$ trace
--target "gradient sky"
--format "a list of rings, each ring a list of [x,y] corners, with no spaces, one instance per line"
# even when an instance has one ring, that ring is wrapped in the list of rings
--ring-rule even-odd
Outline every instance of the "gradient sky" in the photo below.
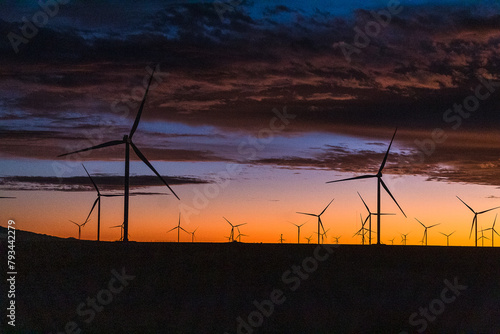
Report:
[[[342,235],[340,243],[359,243],[360,214],[367,213],[356,192],[360,192],[373,212],[376,208],[376,181],[372,179],[330,184],[324,182],[377,171],[395,128],[399,128],[385,169],[384,180],[409,218],[404,217],[386,193],[382,195],[382,211],[397,214],[383,218],[382,243],[401,243],[400,233],[408,233],[408,244],[418,244],[424,231],[415,218],[428,225],[441,224],[429,231],[429,244],[444,245],[447,239],[440,234],[456,231],[449,241],[453,245],[474,245],[469,233],[473,214],[454,196],[458,195],[478,212],[500,205],[500,99],[500,1],[400,1],[401,10],[369,37],[369,41],[346,59],[341,49],[354,44],[357,32],[375,24],[373,13],[388,10],[389,1],[228,1],[223,8],[210,1],[70,1],[45,19],[36,1],[3,2],[0,14],[0,196],[15,196],[15,199],[0,199],[0,225],[14,218],[19,229],[65,237],[76,237],[78,229],[67,220],[83,222],[97,196],[80,163],[84,164],[104,193],[122,192],[124,147],[105,148],[83,155],[56,159],[56,155],[119,138],[130,131],[151,67],[160,64],[134,141],[182,199],[178,202],[144,164],[132,153],[132,191],[162,193],[131,197],[129,233],[134,241],[176,241],[176,232],[165,233],[176,225],[179,213],[183,213],[182,224],[189,232],[198,227],[197,241],[224,242],[231,229],[222,216],[235,223],[247,223],[241,230],[247,242],[277,242],[282,232],[287,242],[297,242],[297,228],[290,224],[308,221],[301,231],[302,242],[316,230],[316,219],[298,215],[296,211],[318,213],[335,197],[322,219],[330,237]],[[108,228],[123,222],[123,199],[116,197],[102,199],[102,240],[118,240],[120,230]],[[95,213],[82,231],[82,239],[95,239],[97,217]],[[479,228],[491,228],[496,211],[479,216]],[[39,19],[37,32],[23,38],[25,21]],[[286,110],[289,116],[284,122],[275,118]],[[183,233],[180,240],[191,241],[191,236]],[[453,106],[466,103],[461,112]],[[25,40],[12,43],[13,36]]]

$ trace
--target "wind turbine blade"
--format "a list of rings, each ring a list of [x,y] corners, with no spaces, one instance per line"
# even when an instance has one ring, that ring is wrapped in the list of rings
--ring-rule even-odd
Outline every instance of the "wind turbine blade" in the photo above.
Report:
[[[381,178],[379,179],[382,185],[386,191],[390,196],[396,204],[401,211],[405,217],[406,219],[407,217],[406,215],[391,193],[388,188],[385,184],[383,180]]]
[[[479,212],[477,213],[479,214],[485,213],[499,208],[500,208],[500,206],[497,207],[493,208],[483,211]]]
[[[329,181],[325,183],[332,183],[345,181],[352,180],[360,179],[373,178],[378,176],[376,175],[363,175],[361,176],[353,177],[339,180]]]
[[[243,225],[246,225],[248,223],[241,223],[243,224],[234,225],[235,228],[236,226],[236,228]]]
[[[311,216],[318,217],[318,215],[309,213],[299,212],[297,212],[295,213],[307,215]]]
[[[492,226],[493,230],[496,223],[497,215],[499,214],[496,214],[495,217],[494,222]]]
[[[423,223],[416,218],[415,219],[425,228],[427,228]]]
[[[428,227],[426,228],[430,228],[440,225],[440,223],[436,224],[435,224]]]
[[[101,144],[97,145],[87,148],[71,152],[62,154],[57,156],[57,157],[61,157],[65,156],[82,152],[97,149],[122,144],[124,143],[123,140],[114,140],[116,141],[111,141]]]
[[[69,220],[69,221],[78,226],[80,225],[75,222],[71,220]]]
[[[156,65],[152,72],[143,98],[137,114],[129,135],[129,138],[132,138],[138,126],[145,103],[148,92],[155,72],[158,66],[159,65]]]
[[[141,160],[153,171],[168,188],[174,195],[179,201],[180,199],[170,186],[167,183],[163,178],[156,170],[147,159],[140,151],[135,145],[133,142],[129,142],[132,147],[134,151]]]
[[[295,225],[300,228],[301,227],[307,223],[306,221],[305,223],[304,223],[300,225]]]
[[[123,225],[119,225],[110,227],[111,228],[123,227],[121,226]]]
[[[476,214],[473,219],[469,238],[470,240],[470,236],[471,237],[475,222],[476,222],[477,216]]]
[[[368,212],[368,213],[372,213],[371,212],[368,207],[364,200],[360,194],[361,193],[357,192],[358,194],[358,195],[362,201],[366,208]]]
[[[331,200],[331,201],[325,208],[318,216],[321,216],[323,214],[333,201],[334,199]]]
[[[228,221],[230,220],[227,220],[224,216],[223,218],[231,225],[234,229],[234,226]]]
[[[391,147],[397,131],[397,127],[394,133],[389,146],[383,160],[378,172],[380,174],[385,166],[388,156],[389,152]]]
[[[92,178],[83,164],[82,165],[82,166],[86,172],[92,183],[95,189],[100,196],[100,194],[99,190],[96,184]]]
[[[183,230],[185,232],[189,234],[191,233],[187,231],[180,226],[178,227]]]
[[[99,201],[100,200],[99,197],[97,197],[86,219],[87,222],[96,205]]]
[[[180,226],[177,226],[175,227],[165,233],[169,233],[169,232],[174,230],[178,228]]]
[[[369,220],[370,216],[368,215],[364,221],[364,223],[362,220],[362,226],[364,227],[367,221]],[[361,218],[361,215],[360,216]]]
[[[383,213],[377,214],[379,213],[373,213],[373,215],[397,215],[393,213]]]
[[[452,231],[454,232],[450,233],[450,236],[454,233],[457,231]]]
[[[438,232],[441,234],[448,237],[449,236],[441,232]]]
[[[125,195],[122,194],[109,194],[105,195],[100,195],[103,197],[121,197]],[[129,194],[132,195],[134,194]]]
[[[470,206],[465,203],[462,199],[457,196],[456,197],[465,205],[474,213],[476,213]]]

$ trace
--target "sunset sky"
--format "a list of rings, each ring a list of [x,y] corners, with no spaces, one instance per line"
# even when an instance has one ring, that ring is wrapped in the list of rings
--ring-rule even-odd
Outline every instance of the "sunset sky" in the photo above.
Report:
[[[175,226],[181,211],[181,226],[196,233],[197,242],[226,242],[231,228],[223,218],[241,226],[244,242],[278,242],[281,233],[287,242],[297,242],[297,228],[290,223],[302,224],[301,243],[316,231],[316,218],[299,215],[296,211],[319,213],[334,198],[322,219],[328,232],[328,243],[341,234],[340,243],[359,243],[360,213],[366,218],[366,210],[356,192],[361,194],[372,211],[376,212],[376,178],[325,184],[329,181],[377,172],[394,131],[398,128],[384,172],[384,180],[406,214],[406,219],[388,195],[382,191],[382,211],[397,214],[382,218],[382,243],[401,244],[400,233],[408,233],[408,244],[419,244],[424,231],[415,218],[427,225],[441,224],[429,230],[428,245],[446,245],[446,238],[438,232],[451,233],[450,245],[473,246],[475,237],[469,238],[473,213],[457,199],[457,195],[478,212],[500,205],[500,1],[371,1],[193,1],[103,1],[61,0],[57,7],[47,6],[45,14],[36,1],[2,2],[0,13],[0,196],[17,198],[0,200],[0,225],[6,226],[8,219],[15,219],[17,228],[62,237],[78,237],[78,228],[68,221],[84,222],[97,195],[82,166],[83,162],[104,194],[123,193],[124,145],[61,158],[56,155],[112,140],[119,140],[130,131],[152,67],[159,64],[134,141],[179,196],[180,202],[132,152],[131,191],[161,194],[131,196],[129,234],[132,241],[177,241],[177,232],[166,232]],[[120,229],[109,229],[123,222],[123,197],[102,198],[101,219],[101,240],[114,241],[120,237]],[[97,210],[82,231],[82,239],[96,239]],[[491,228],[498,209],[479,216],[478,228]],[[181,231],[181,241],[191,241],[191,236]]]

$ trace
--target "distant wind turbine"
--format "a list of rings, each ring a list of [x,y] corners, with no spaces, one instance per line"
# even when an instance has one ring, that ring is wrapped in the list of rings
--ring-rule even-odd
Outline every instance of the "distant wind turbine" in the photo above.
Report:
[[[395,237],[394,238],[389,240],[390,242],[391,240],[391,245],[393,245]]]
[[[284,243],[282,242],[286,240],[283,238],[283,234],[281,234],[280,237],[279,241],[281,242],[279,243]]]
[[[339,238],[340,240],[341,236],[335,237],[336,236],[332,237],[335,239],[335,243],[338,244],[339,242]]]
[[[360,235],[362,238],[362,245],[366,244],[365,243],[365,234],[367,230],[365,227],[366,221],[367,220],[363,221],[361,213],[360,216],[361,228],[352,236]]]
[[[78,238],[80,241],[81,237],[81,228],[85,226],[85,224],[90,220],[86,220],[84,223],[80,224],[77,223],[71,220],[68,220],[71,222],[77,226],[78,226]]]
[[[369,222],[369,228],[368,226],[369,234],[369,244],[373,243],[371,242],[372,236],[371,238],[372,226],[372,218],[371,220],[372,215],[379,215],[378,213],[372,213],[366,203],[362,197],[359,192],[357,192],[364,205],[368,212],[368,215],[366,219],[365,220],[365,224],[367,219]],[[380,215],[395,215],[396,214],[390,213],[380,213]]]
[[[424,228],[425,229],[424,232],[422,240],[423,241],[425,240],[425,244],[427,247],[427,235],[428,229],[434,227],[438,225],[440,225],[440,223],[434,225],[428,226],[426,226],[420,221],[416,218],[415,218]],[[421,243],[423,244],[423,242]]]
[[[166,232],[169,233],[169,232],[174,230],[177,229],[178,231],[178,243],[180,240],[180,231],[181,229],[185,232],[189,234],[189,232],[185,230],[185,229],[180,226],[180,219],[181,215],[179,212],[179,217],[178,224],[177,226]]]
[[[449,238],[452,234],[456,232],[456,231],[451,232],[453,233],[447,234],[440,232],[442,235],[446,236],[447,240],[447,246],[449,246]]]
[[[123,223],[120,225],[112,226],[109,228],[120,228],[121,234],[120,239],[117,241],[123,241],[123,235],[124,227]],[[130,233],[129,236],[130,238]]]
[[[195,232],[197,231],[198,227],[192,232],[188,232],[191,234],[192,238],[192,242],[194,242],[195,238]]]
[[[238,242],[241,242],[241,238],[242,236],[246,237],[249,235],[239,233],[237,237],[236,237],[238,240]]]
[[[382,186],[389,195],[390,196],[406,218],[406,215],[393,196],[384,182],[382,178],[382,172],[385,166],[388,156],[391,147],[395,136],[398,129],[396,129],[391,140],[390,144],[384,157],[381,165],[377,173],[377,174],[364,175],[338,180],[330,181],[326,183],[331,183],[344,181],[351,180],[371,178],[377,178],[377,244],[380,244],[381,233],[380,220],[381,214],[380,216],[381,208],[381,191],[380,187]]]
[[[478,238],[481,240],[482,244],[481,246],[484,247],[484,239],[488,239],[488,240],[490,239],[484,236],[484,231],[485,230],[481,229],[481,237]]]
[[[492,243],[492,247],[494,247],[494,236],[495,232],[499,237],[500,235],[499,233],[498,235],[498,232],[494,229],[496,222],[497,216],[496,214],[494,222],[491,228],[488,228],[483,231],[491,230],[492,232],[492,237],[491,239]]]
[[[131,146],[136,154],[156,175],[168,188],[173,193],[178,200],[179,198],[173,190],[151,164],[143,154],[135,145],[132,140],[132,138],[139,124],[140,120],[146,100],[150,85],[152,81],[154,73],[157,67],[156,66],[151,75],[142,101],[130,132],[128,135],[124,135],[121,140],[115,140],[107,142],[87,148],[59,155],[58,157],[65,156],[82,152],[101,148],[124,144],[125,144],[125,164],[124,193],[124,236],[123,241],[128,241],[129,193],[129,186],[130,172],[129,174],[130,156],[129,151]]]
[[[83,164],[82,165],[93,185],[97,193],[97,197],[93,204],[93,205],[88,215],[87,219],[89,218],[93,211],[97,203],[98,207],[98,212],[97,231],[97,241],[100,241],[100,222],[101,202],[101,196],[104,197],[115,197],[122,196],[124,195],[105,194],[101,194],[98,187]]]
[[[312,237],[312,235],[308,237],[305,237],[306,240],[308,240],[308,244],[310,244]]]
[[[298,225],[294,223],[289,222],[294,225],[298,228],[298,245],[300,242],[300,229],[306,222],[300,225]]]
[[[484,213],[500,208],[500,206],[489,209],[479,212],[474,211],[472,208],[461,199],[457,196],[456,197],[466,206],[474,213],[474,217],[472,221],[472,224],[469,239],[471,238],[472,232],[475,226],[475,245],[477,248],[477,243],[478,239],[477,234],[477,216]]]
[[[402,240],[401,244],[402,243],[404,245],[406,245],[407,240],[407,236],[409,233],[405,234],[401,234]]]
[[[239,226],[242,226],[248,224],[246,223],[239,224],[237,225],[233,225],[229,220],[224,217],[223,218],[230,224],[231,228],[230,237],[230,241],[234,241],[235,240],[234,233],[234,228],[237,228],[239,233]]]
[[[317,217],[318,219],[318,227],[317,231],[318,237],[318,244],[320,244],[320,237],[321,235],[320,230],[320,226],[324,232],[325,230],[321,220],[321,215],[323,214],[333,201],[334,199],[331,200],[331,201],[324,209],[320,214],[316,214],[300,212],[296,212],[299,214],[307,215]]]

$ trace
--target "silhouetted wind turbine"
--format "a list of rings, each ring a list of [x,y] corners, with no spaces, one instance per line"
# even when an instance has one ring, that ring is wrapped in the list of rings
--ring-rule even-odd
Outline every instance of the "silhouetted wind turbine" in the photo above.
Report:
[[[98,205],[98,211],[97,232],[97,241],[100,241],[100,221],[101,201],[101,196],[106,197],[113,197],[124,196],[122,195],[115,195],[111,194],[107,195],[105,194],[101,194],[96,184],[83,164],[82,165],[83,167],[91,181],[97,193],[97,197],[88,215],[87,219],[89,218],[92,213],[94,208],[95,208],[96,204]]]
[[[192,232],[188,232],[192,235],[192,242],[194,242],[195,236],[195,232],[197,231],[198,227]]]
[[[185,232],[189,234],[189,232],[184,229],[180,226],[180,218],[181,214],[179,212],[179,217],[178,224],[177,226],[166,232],[168,233],[173,230],[177,229],[178,231],[178,243],[180,240],[180,231],[181,229]]]
[[[405,234],[401,234],[402,238],[402,244],[406,245],[407,240],[407,236],[409,233]]]
[[[498,235],[498,232],[494,229],[496,222],[497,216],[496,214],[494,222],[491,228],[488,228],[483,231],[491,230],[492,232],[492,237],[491,239],[492,243],[492,247],[494,247],[494,236],[495,232],[499,237],[500,235],[499,233]]]
[[[327,230],[322,232],[321,235],[321,244],[323,244],[324,242],[325,237],[328,241],[327,236],[327,232],[331,229],[327,229]],[[316,233],[318,232],[313,232]]]
[[[239,228],[237,227],[248,224],[246,223],[239,224],[237,225],[233,225],[229,220],[224,217],[223,218],[230,224],[231,228],[230,236],[231,240],[229,241],[234,241],[234,228],[238,228],[238,232],[239,232]]]
[[[500,208],[500,206],[496,207],[486,210],[479,212],[474,211],[472,208],[461,199],[457,196],[456,197],[465,205],[474,213],[474,217],[472,221],[472,224],[469,238],[470,240],[470,238],[475,225],[475,245],[477,248],[477,240],[478,242],[477,233],[477,217],[480,213],[481,214]]]
[[[132,138],[139,124],[141,116],[152,79],[157,66],[156,66],[151,75],[142,101],[130,132],[128,135],[124,135],[123,139],[106,142],[98,145],[83,149],[59,155],[59,157],[91,150],[107,147],[118,145],[125,144],[125,159],[124,198],[124,236],[123,241],[128,241],[128,225],[129,203],[129,183],[130,175],[129,171],[130,159],[129,151],[131,146],[136,155],[158,176],[158,177],[168,188],[173,193],[178,200],[179,198],[173,190],[156,170],[142,153],[135,145],[132,140]]]
[[[286,240],[283,238],[283,234],[281,234],[280,237],[279,241],[281,242],[279,243],[284,243],[282,242]]]
[[[294,223],[289,222],[294,225],[298,228],[298,245],[300,242],[300,229],[306,222],[300,225],[298,225]]]
[[[367,220],[363,221],[362,216],[360,213],[360,217],[361,227],[353,236],[360,235],[362,238],[362,245],[364,245],[365,241],[365,234],[367,230],[364,226],[365,226]]]
[[[77,223],[71,220],[69,220],[69,221],[78,226],[79,229],[78,236],[79,241],[81,237],[81,228],[85,226],[85,224],[90,220],[86,220],[84,223],[80,224]]]
[[[308,240],[308,243],[309,245],[312,238],[312,234],[310,237],[306,237],[304,238]]]
[[[245,237],[249,235],[239,233],[237,237],[238,241],[241,242],[241,237],[244,236],[245,236]]]
[[[369,175],[363,175],[355,177],[348,178],[340,180],[336,180],[327,182],[325,183],[331,183],[344,181],[351,180],[371,178],[377,178],[377,244],[380,244],[381,233],[380,228],[381,197],[381,192],[380,187],[381,185],[393,200],[406,218],[406,215],[395,199],[384,182],[382,178],[382,172],[385,166],[388,156],[391,147],[395,136],[397,131],[397,128],[394,133],[389,146],[377,174]]]
[[[447,240],[447,246],[449,246],[449,238],[452,234],[456,232],[456,231],[451,232],[453,233],[447,234],[440,232],[442,235],[446,236]]]
[[[428,226],[426,226],[420,221],[416,218],[415,218],[424,228],[425,229],[424,232],[422,240],[423,242],[425,238],[425,244],[427,247],[427,230],[430,228],[434,227],[438,225],[440,225],[440,223],[434,225]]]
[[[324,227],[321,220],[321,216],[326,210],[333,201],[334,199],[331,200],[331,201],[320,214],[316,214],[300,212],[296,212],[299,214],[302,214],[317,217],[318,219],[318,232],[317,230],[318,238],[318,244],[320,244],[320,237],[321,233],[320,232],[320,225],[324,232]]]
[[[369,229],[368,227],[369,235],[369,244],[371,244],[371,235],[372,229],[371,225],[372,219],[371,220],[372,215],[378,215],[378,213],[372,213],[366,203],[362,197],[359,192],[357,192],[364,205],[368,212],[368,215],[366,219],[365,220],[365,224],[367,219],[369,222]],[[380,213],[380,215],[394,215],[396,214],[388,213]]]
[[[120,225],[118,225],[110,227],[111,228],[116,228],[120,227],[121,233],[120,239],[117,241],[123,241],[123,235],[124,227],[123,223]],[[130,233],[129,236],[130,238]]]
[[[335,237],[336,236],[332,237],[335,239],[335,243],[338,244],[339,242],[339,238],[340,240],[341,236]]]
[[[484,247],[484,239],[488,239],[489,241],[489,238],[485,237],[483,232],[485,231],[482,229],[481,230],[481,237],[479,238],[482,242],[482,245],[480,246]]]
[[[395,237],[394,238],[389,240],[390,242],[391,240],[391,245],[393,245],[393,244]]]

